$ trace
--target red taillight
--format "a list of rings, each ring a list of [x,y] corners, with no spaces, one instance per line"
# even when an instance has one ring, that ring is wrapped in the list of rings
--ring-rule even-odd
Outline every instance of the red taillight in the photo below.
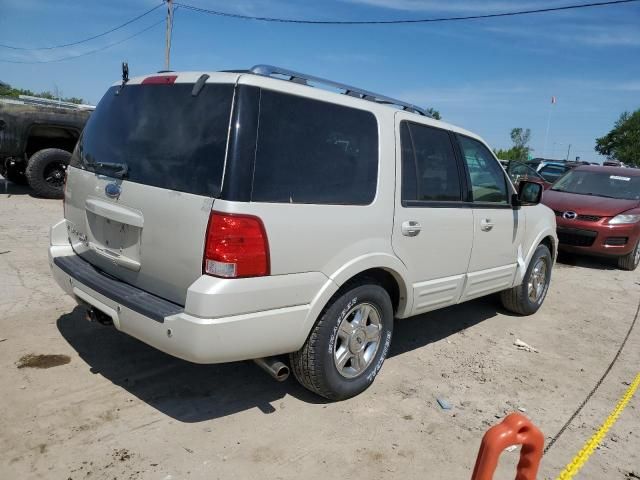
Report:
[[[145,78],[141,83],[144,85],[149,84],[173,84],[177,78],[177,75],[163,75],[161,76],[154,76]]]
[[[269,253],[267,237],[262,221],[256,216],[211,212],[206,234],[203,264],[203,272],[210,275],[227,278],[252,277],[269,275]]]

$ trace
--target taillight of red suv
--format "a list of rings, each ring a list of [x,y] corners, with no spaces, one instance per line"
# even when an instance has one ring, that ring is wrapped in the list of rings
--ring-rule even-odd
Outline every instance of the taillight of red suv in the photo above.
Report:
[[[268,240],[264,226],[260,218],[249,215],[223,213],[213,211],[210,216],[206,234],[203,264],[203,273],[224,278],[233,278],[267,276],[270,272]]]

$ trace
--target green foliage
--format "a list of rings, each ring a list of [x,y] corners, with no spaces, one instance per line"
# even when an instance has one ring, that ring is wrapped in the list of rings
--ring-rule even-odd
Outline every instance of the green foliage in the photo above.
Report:
[[[640,166],[640,108],[631,114],[627,112],[622,113],[611,131],[604,136],[596,139],[596,143],[595,150],[599,153],[606,156],[611,159],[617,160],[629,165],[633,165]]]
[[[57,100],[58,98],[48,91],[37,93],[27,89],[16,88],[9,86],[11,85],[0,84],[0,96],[17,98],[21,95],[25,95],[39,97],[41,98]],[[82,98],[74,97],[62,97],[60,100],[64,102],[68,102],[78,104],[86,103]]]
[[[439,111],[431,107],[430,107],[426,109],[427,113],[429,113],[433,118],[437,120],[441,120],[441,115]]]
[[[500,159],[507,160],[526,161],[532,149],[527,145],[530,139],[531,133],[530,129],[516,128],[511,130],[510,135],[514,146],[506,150],[500,149],[495,151],[496,156]]]

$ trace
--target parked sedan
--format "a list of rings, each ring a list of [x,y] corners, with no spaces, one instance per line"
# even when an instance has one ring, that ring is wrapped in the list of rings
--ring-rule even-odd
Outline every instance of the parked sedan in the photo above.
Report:
[[[593,166],[580,166],[565,174],[548,190],[544,192],[543,203],[553,209],[556,215],[559,249],[578,253],[600,256],[617,257],[619,269],[634,270],[640,262],[640,171],[635,169]]]

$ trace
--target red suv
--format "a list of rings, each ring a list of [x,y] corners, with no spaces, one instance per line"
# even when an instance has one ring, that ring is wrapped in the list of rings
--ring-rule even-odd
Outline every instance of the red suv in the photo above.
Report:
[[[562,177],[548,190],[544,192],[543,203],[555,211],[557,223],[557,231],[560,249],[589,255],[617,257],[619,267],[626,270],[635,270],[640,261],[640,170],[615,167],[589,166],[580,166],[568,172]]]

